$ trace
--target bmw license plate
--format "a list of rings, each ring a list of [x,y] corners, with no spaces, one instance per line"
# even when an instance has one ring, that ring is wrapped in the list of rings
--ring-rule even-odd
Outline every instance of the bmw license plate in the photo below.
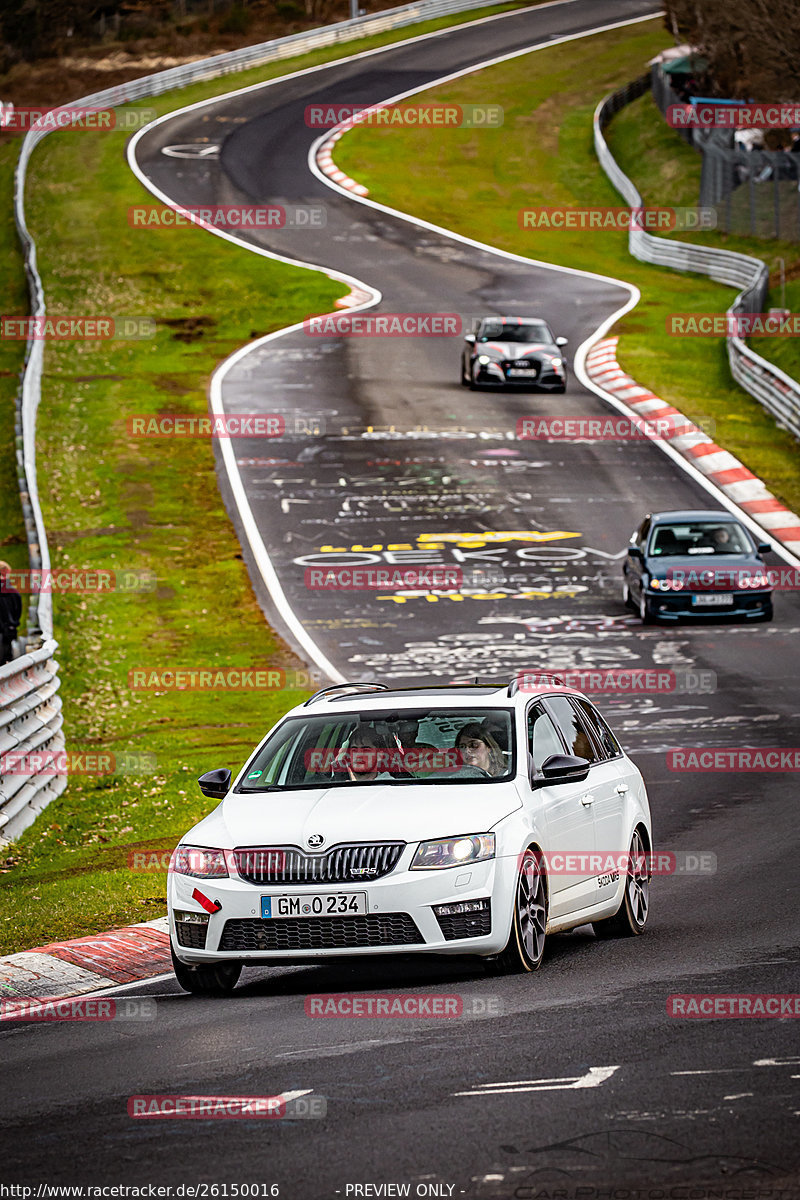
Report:
[[[261,915],[263,919],[290,917],[307,917],[353,915],[363,915],[367,912],[366,893],[316,893],[318,894],[261,896]]]
[[[722,607],[734,605],[734,596],[730,594],[701,594],[699,595],[694,595],[692,599],[695,606],[717,606]]]

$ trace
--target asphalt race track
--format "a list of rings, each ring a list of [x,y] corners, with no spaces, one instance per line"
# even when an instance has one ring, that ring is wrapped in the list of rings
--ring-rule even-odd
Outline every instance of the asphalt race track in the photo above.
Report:
[[[251,510],[286,597],[278,604],[263,581],[220,459],[220,479],[261,603],[276,627],[305,652],[285,618],[288,607],[339,676],[407,684],[419,679],[510,678],[519,670],[650,666],[705,673],[706,691],[599,699],[598,703],[646,776],[658,848],[716,855],[715,871],[654,879],[648,933],[629,942],[598,942],[589,928],[551,938],[542,971],[531,977],[493,979],[479,964],[396,959],[247,971],[231,1000],[187,997],[170,977],[115,994],[156,997],[157,1016],[149,1021],[3,1027],[0,1033],[4,1074],[3,1177],[7,1182],[276,1184],[289,1200],[401,1193],[353,1190],[354,1185],[410,1184],[410,1195],[614,1199],[737,1200],[800,1195],[800,1046],[792,1019],[680,1020],[666,1014],[673,993],[790,993],[798,990],[797,788],[791,774],[680,774],[666,768],[669,747],[797,746],[800,603],[795,593],[778,593],[773,624],[645,627],[620,602],[620,557],[644,510],[723,506],[651,442],[534,442],[515,439],[517,418],[542,414],[604,416],[610,409],[571,374],[566,396],[478,393],[458,386],[460,338],[313,339],[299,329],[242,354],[220,381],[225,411],[281,413],[293,433],[275,441],[237,439],[234,455]],[[176,204],[264,202],[325,205],[326,227],[246,235],[274,253],[343,272],[382,292],[379,312],[541,313],[574,351],[629,298],[616,282],[514,262],[359,204],[322,183],[308,168],[308,149],[320,134],[302,122],[308,103],[373,103],[487,59],[651,12],[638,0],[575,1],[514,14],[225,98],[168,119],[140,137],[136,158],[143,174]],[[272,1095],[292,1092],[326,1100],[325,1117],[270,1121],[133,1122],[125,1107],[133,1094]],[[305,568],[320,563],[386,563],[394,553],[415,556],[399,561],[462,567],[466,579],[459,598],[312,591],[303,585]],[[461,1019],[313,1020],[303,1010],[307,994],[330,992],[458,995],[464,999]],[[175,159],[163,147],[198,142],[221,146],[217,157]]]

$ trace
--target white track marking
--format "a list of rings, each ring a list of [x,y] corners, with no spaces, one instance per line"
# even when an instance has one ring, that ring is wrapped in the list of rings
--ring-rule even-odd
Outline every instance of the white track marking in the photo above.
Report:
[[[584,1076],[553,1079],[509,1081],[501,1083],[480,1085],[479,1089],[453,1093],[454,1096],[476,1096],[487,1097],[496,1095],[556,1090],[574,1090],[598,1087],[619,1070],[619,1066],[591,1067]]]

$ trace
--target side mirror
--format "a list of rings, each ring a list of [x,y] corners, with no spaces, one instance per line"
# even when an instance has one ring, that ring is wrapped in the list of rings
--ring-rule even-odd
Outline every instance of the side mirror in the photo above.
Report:
[[[476,334],[467,334],[464,339],[466,343],[470,344],[474,344],[476,340]]]
[[[560,347],[564,346],[568,344],[568,339],[562,336],[556,337],[556,345]]]
[[[201,791],[205,796],[215,799],[223,799],[227,794],[230,788],[231,772],[229,768],[219,768],[206,772],[197,780]]]
[[[542,764],[539,780],[549,784],[553,784],[582,781],[587,777],[591,765],[589,761],[584,758],[566,754],[552,754]]]
[[[768,553],[772,550],[771,544],[767,542],[762,542],[758,544],[757,549],[759,554]]]
[[[629,557],[642,561],[645,559],[642,551],[637,545],[630,545],[627,552]]]

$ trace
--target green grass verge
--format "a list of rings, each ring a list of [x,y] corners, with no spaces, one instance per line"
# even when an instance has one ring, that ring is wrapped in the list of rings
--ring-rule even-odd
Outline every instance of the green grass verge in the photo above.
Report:
[[[127,225],[127,206],[152,198],[136,182],[125,164],[125,134],[83,133],[51,135],[36,152],[29,171],[28,212],[50,314],[101,313],[155,317],[158,331],[153,341],[48,344],[37,440],[41,496],[54,566],[146,569],[158,577],[156,592],[56,597],[54,602],[68,747],[72,750],[148,753],[157,761],[154,775],[74,777],[67,792],[8,850],[0,884],[6,898],[0,918],[0,953],[163,915],[166,874],[130,871],[129,856],[141,848],[170,846],[213,805],[196,788],[195,776],[214,764],[236,768],[270,725],[307,692],[134,692],[127,685],[131,667],[292,666],[295,660],[270,631],[256,603],[235,536],[219,496],[211,446],[197,441],[136,441],[127,435],[126,418],[137,413],[205,414],[208,376],[219,361],[252,337],[331,308],[344,289],[320,274],[269,261],[194,229],[136,231]],[[140,102],[163,114],[185,104],[423,33],[526,5],[511,3],[344,44]],[[28,565],[13,455],[13,399],[23,347],[0,341],[0,403],[7,433],[1,453],[3,554],[15,567]],[[11,212],[16,140],[0,148],[0,186],[4,200],[1,274],[8,313],[27,313],[26,286]]]
[[[701,156],[668,127],[652,97],[649,93],[624,108],[613,120],[607,132],[608,143],[619,165],[635,183],[646,204],[674,206],[696,206],[700,188]],[[668,235],[679,239],[751,255],[762,259],[770,270],[770,290],[768,305],[781,307],[780,262],[783,258],[786,282],[785,306],[795,313],[800,305],[800,248],[797,243],[775,240],[749,238],[712,231],[701,233],[677,233]],[[800,343],[797,339],[760,337],[749,340],[753,349],[795,378],[800,377]]]
[[[779,429],[760,405],[731,381],[723,344],[706,338],[677,340],[665,331],[669,313],[691,311],[725,311],[733,294],[730,289],[696,276],[644,265],[629,257],[625,233],[519,228],[518,210],[536,206],[619,206],[622,202],[597,163],[592,144],[592,114],[600,98],[642,73],[644,63],[665,45],[665,35],[659,19],[525,55],[426,94],[426,99],[452,103],[490,101],[504,107],[505,123],[501,131],[356,128],[337,144],[336,165],[368,187],[372,198],[500,248],[535,258],[623,278],[641,289],[641,303],[616,326],[622,338],[620,359],[632,376],[698,422],[714,422],[716,441],[741,458],[789,507],[800,510],[800,483],[796,441]],[[654,187],[659,203],[696,203],[697,191],[686,185],[685,193],[676,188],[668,199]],[[632,132],[627,142],[627,163],[632,173],[643,152]],[[611,126],[612,148],[622,158],[617,142],[617,117]],[[748,242],[750,252],[762,245]]]

